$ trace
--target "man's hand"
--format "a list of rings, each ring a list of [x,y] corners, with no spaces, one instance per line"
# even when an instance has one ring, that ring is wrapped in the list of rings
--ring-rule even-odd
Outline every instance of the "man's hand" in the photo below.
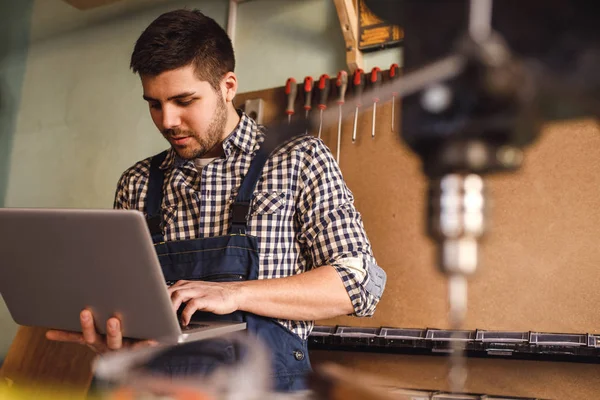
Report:
[[[154,346],[158,344],[156,341],[149,340],[135,341],[128,339],[123,340],[120,320],[114,317],[107,320],[106,325],[107,335],[101,335],[97,333],[94,324],[92,313],[87,309],[80,312],[80,321],[82,329],[82,333],[57,330],[50,330],[46,332],[46,338],[50,340],[77,343],[86,345],[95,352],[100,354],[125,347],[133,347]]]
[[[176,313],[182,303],[187,303],[181,315],[183,325],[187,325],[196,311],[203,311],[221,315],[231,313],[239,309],[239,290],[241,282],[217,282],[189,281],[181,280],[172,285],[168,289],[173,305],[174,310]]]
[[[189,324],[193,314],[197,311],[211,312],[215,314],[227,314],[237,311],[243,311],[270,318],[307,321],[314,320],[322,320],[352,313],[354,308],[347,291],[336,269],[332,266],[324,266],[292,276],[274,279],[260,279],[231,282],[179,281],[168,288],[174,310],[176,313],[182,304],[187,302],[181,314],[182,324]]]

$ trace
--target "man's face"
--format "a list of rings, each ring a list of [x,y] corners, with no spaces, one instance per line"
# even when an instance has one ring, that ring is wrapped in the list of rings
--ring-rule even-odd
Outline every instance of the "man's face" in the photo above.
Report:
[[[225,129],[227,118],[227,112],[225,102],[221,92],[215,92],[214,88],[206,81],[199,80],[196,76],[193,66],[189,65],[181,68],[164,72],[156,76],[142,75],[141,79],[144,93],[144,98],[149,104],[151,116],[155,125],[171,145],[180,157],[187,159],[215,156],[221,153],[219,145],[226,135]]]

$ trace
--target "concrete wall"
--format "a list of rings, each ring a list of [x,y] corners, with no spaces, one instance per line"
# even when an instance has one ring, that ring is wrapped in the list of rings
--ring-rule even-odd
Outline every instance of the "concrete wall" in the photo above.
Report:
[[[9,96],[8,106],[3,99],[0,117],[2,131],[0,153],[0,200],[5,207],[54,207],[111,208],[116,182],[122,171],[138,160],[160,151],[166,144],[151,122],[139,80],[128,68],[130,55],[135,41],[143,29],[159,14],[180,7],[198,8],[226,27],[228,4],[227,0],[126,0],[93,10],[80,11],[59,0],[14,1],[1,0],[0,26],[16,39],[16,44],[5,62],[0,63],[0,96]],[[334,5],[331,0],[252,0],[239,5],[235,43],[240,92],[282,86],[290,75],[301,81],[307,74],[317,79],[323,72],[334,76],[338,70],[346,68],[344,43]],[[400,60],[400,50],[394,49],[365,55],[365,68],[369,69],[376,65],[383,69]],[[16,329],[5,308],[0,304],[0,358],[6,351]],[[4,26],[3,18],[12,23]]]

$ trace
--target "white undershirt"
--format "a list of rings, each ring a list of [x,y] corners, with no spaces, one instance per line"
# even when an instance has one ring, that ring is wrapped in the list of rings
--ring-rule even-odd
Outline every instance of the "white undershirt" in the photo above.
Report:
[[[214,157],[212,158],[195,158],[193,161],[196,168],[199,173],[200,173],[203,167],[207,165],[218,157]]]

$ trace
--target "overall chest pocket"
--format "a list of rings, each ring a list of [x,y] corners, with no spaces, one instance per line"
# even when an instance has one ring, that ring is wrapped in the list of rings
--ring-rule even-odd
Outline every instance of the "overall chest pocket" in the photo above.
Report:
[[[289,193],[285,191],[276,191],[274,192],[264,192],[256,193],[252,201],[250,216],[286,214],[289,210],[291,201]]]

